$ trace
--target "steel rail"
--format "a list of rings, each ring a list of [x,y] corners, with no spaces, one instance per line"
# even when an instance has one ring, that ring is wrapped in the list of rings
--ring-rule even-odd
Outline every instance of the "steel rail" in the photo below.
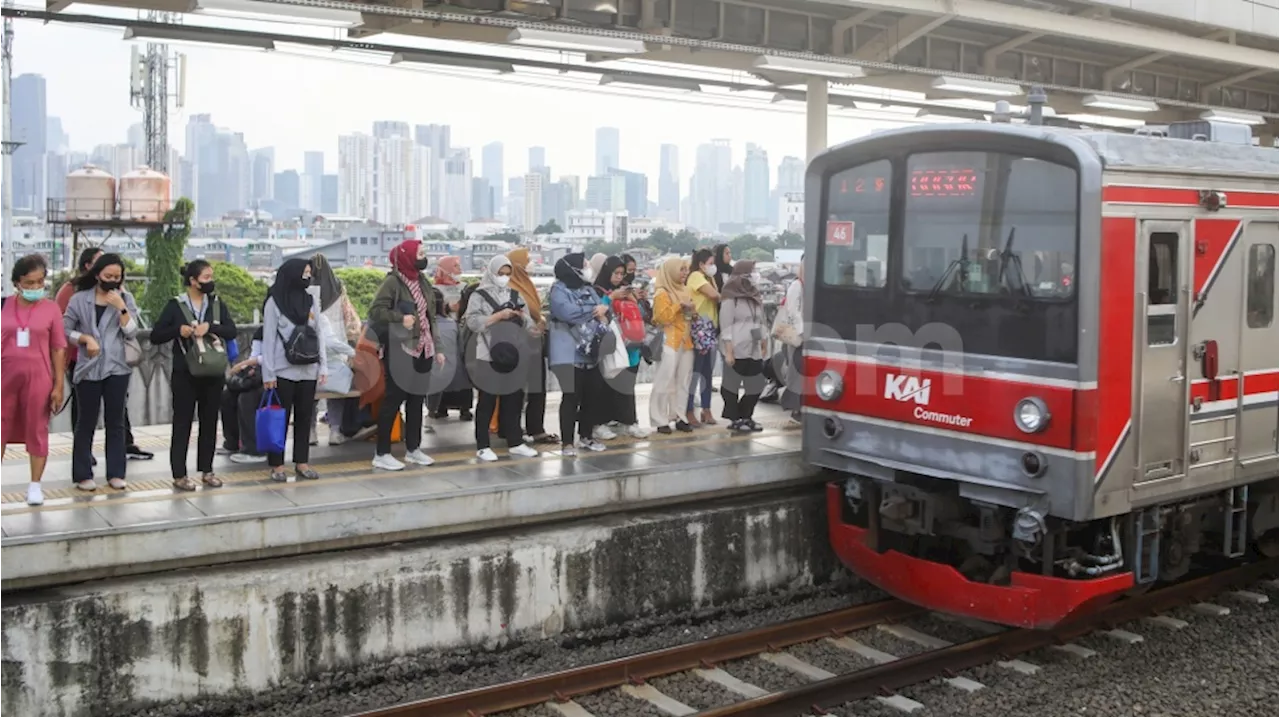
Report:
[[[777,624],[745,632],[711,638],[693,643],[620,658],[605,662],[361,713],[352,717],[465,717],[516,709],[554,700],[562,700],[652,678],[745,657],[909,617],[924,612],[921,608],[895,600],[886,600]]]
[[[874,696],[941,676],[1067,641],[1104,627],[1150,615],[1262,577],[1275,571],[1276,561],[1260,561],[1209,575],[1114,603],[1078,620],[1051,630],[1015,630],[919,654],[867,669],[844,674],[800,687],[697,713],[694,717],[792,717],[801,713],[824,714],[825,710],[855,700]]]

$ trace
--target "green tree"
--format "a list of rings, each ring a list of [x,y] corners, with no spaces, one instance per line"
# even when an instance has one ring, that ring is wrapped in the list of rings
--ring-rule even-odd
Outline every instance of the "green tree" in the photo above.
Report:
[[[690,254],[696,250],[702,243],[697,235],[693,232],[687,229],[683,229],[673,237],[672,245],[664,251],[681,254]]]
[[[125,289],[137,299],[142,296],[145,291],[147,284],[147,273],[146,269],[135,261],[126,257],[121,257],[125,267],[125,274],[126,278]]]
[[[242,325],[253,322],[255,310],[261,310],[269,288],[265,281],[256,279],[241,267],[226,262],[216,261],[211,263],[214,272],[218,295],[226,304],[235,322]]]
[[[158,317],[166,302],[182,290],[180,274],[186,244],[190,231],[190,220],[194,214],[194,204],[190,199],[183,197],[165,214],[163,227],[151,230],[146,239],[147,270],[148,282],[142,297],[140,308],[146,318],[153,320]]]
[[[484,237],[484,241],[499,242],[503,242],[517,244],[521,243],[521,237],[518,233],[511,231],[506,231],[488,235]]]
[[[592,242],[585,245],[583,250],[588,260],[594,255],[601,252],[607,256],[619,256],[624,253],[627,247],[624,243],[618,242],[609,243],[605,242]]]
[[[363,319],[367,318],[369,307],[387,274],[384,270],[360,267],[345,267],[334,270],[335,275],[343,284],[347,294],[358,314]]]
[[[669,231],[663,228],[659,228],[652,231],[643,243],[643,245],[651,248],[661,253],[667,253],[675,240],[675,236]]]
[[[803,248],[805,244],[804,237],[796,232],[784,231],[777,236],[776,241],[782,248]]]
[[[535,229],[533,233],[536,235],[553,234],[560,234],[564,231],[553,217]]]
[[[747,260],[758,262],[772,262],[773,258],[773,254],[771,251],[757,247],[753,247],[743,252],[740,258]]]

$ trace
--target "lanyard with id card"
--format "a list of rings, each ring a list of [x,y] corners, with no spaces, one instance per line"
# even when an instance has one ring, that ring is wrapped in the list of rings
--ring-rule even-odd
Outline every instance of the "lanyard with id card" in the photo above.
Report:
[[[19,308],[14,306],[15,319],[19,327],[16,334],[16,347],[21,348],[26,348],[30,347],[30,335],[29,322],[33,309],[29,312],[27,323],[21,320]]]

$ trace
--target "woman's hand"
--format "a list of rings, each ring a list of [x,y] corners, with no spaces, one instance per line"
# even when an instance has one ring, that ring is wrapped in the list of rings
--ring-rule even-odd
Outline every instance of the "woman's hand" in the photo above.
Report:
[[[442,353],[435,353],[435,359],[437,366],[444,366],[446,362],[446,356]]]
[[[694,306],[692,301],[681,301],[680,305],[684,311],[688,312],[693,310]]]
[[[734,353],[731,347],[727,347],[724,353],[724,360],[729,366],[733,366],[735,364],[735,360]]]
[[[53,389],[50,400],[50,408],[51,414],[56,414],[62,407],[64,395],[64,387],[62,383],[58,382]]]
[[[600,304],[595,307],[593,314],[594,313],[595,318],[602,319],[608,314],[609,308],[603,304]]]
[[[412,329],[417,321],[414,316],[409,314],[405,314],[402,320],[402,324],[405,329]]]
[[[204,336],[208,333],[210,326],[208,322],[198,324],[194,329],[195,336],[200,337]]]
[[[94,337],[90,336],[86,336],[84,346],[85,351],[89,357],[93,358],[98,356],[101,352],[100,345]]]
[[[328,379],[327,373],[322,373],[318,375],[317,386],[324,386],[327,382],[327,377]]]
[[[624,300],[628,298],[629,290],[626,288],[618,288],[611,292],[610,296],[612,300]]]
[[[263,386],[264,390],[271,390],[276,389],[277,385],[277,381],[264,381]]]
[[[108,305],[111,306],[119,311],[124,311],[126,306],[120,289],[116,289],[107,293],[105,299]]]
[[[180,334],[182,338],[191,338],[194,333],[195,329],[192,325],[182,325],[180,328]]]

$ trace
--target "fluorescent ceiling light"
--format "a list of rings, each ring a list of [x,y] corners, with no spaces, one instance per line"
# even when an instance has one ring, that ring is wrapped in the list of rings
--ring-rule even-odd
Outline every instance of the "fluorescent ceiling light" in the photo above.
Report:
[[[512,31],[507,38],[508,42],[514,44],[582,52],[592,52],[606,54],[639,54],[647,51],[644,41],[574,33],[555,32],[543,30],[521,28]]]
[[[1145,126],[1145,120],[1128,117],[1120,117],[1112,115],[1100,115],[1084,113],[1063,115],[1063,119],[1089,125],[1125,128],[1132,128]]]
[[[440,56],[427,53],[407,52],[395,52],[390,59],[390,64],[411,63],[456,67],[481,70],[497,74],[506,74],[514,72],[515,68],[512,63],[482,58],[461,58],[449,56]]]
[[[615,83],[678,89],[694,92],[700,92],[702,88],[700,84],[691,79],[674,77],[634,76],[611,74],[605,74],[600,77],[599,85],[603,85]]]
[[[753,63],[753,67],[759,71],[788,73],[840,79],[852,79],[864,77],[866,72],[860,67],[855,65],[833,62],[815,61],[768,55],[761,55]]]
[[[248,0],[192,0],[189,11],[214,16],[250,20],[277,22],[295,21],[303,24],[343,28],[355,27],[364,23],[360,12]]]
[[[1159,110],[1159,105],[1154,101],[1137,98],[1096,94],[1086,96],[1082,102],[1083,106],[1093,109],[1098,109],[1133,112],[1153,112]]]
[[[270,50],[274,50],[274,43],[269,39],[249,35],[235,34],[208,28],[193,28],[186,25],[161,28],[140,28],[134,27],[126,28],[123,39],[127,41],[176,44],[191,44],[201,46],[236,46]]]
[[[1007,97],[1023,95],[1022,87],[1018,84],[950,77],[937,77],[930,86],[936,90],[973,94]]]
[[[1216,120],[1220,121],[1251,125],[1259,125],[1265,123],[1265,118],[1258,114],[1234,112],[1232,111],[1214,109],[1206,111],[1201,114],[1201,118],[1207,120]]]

